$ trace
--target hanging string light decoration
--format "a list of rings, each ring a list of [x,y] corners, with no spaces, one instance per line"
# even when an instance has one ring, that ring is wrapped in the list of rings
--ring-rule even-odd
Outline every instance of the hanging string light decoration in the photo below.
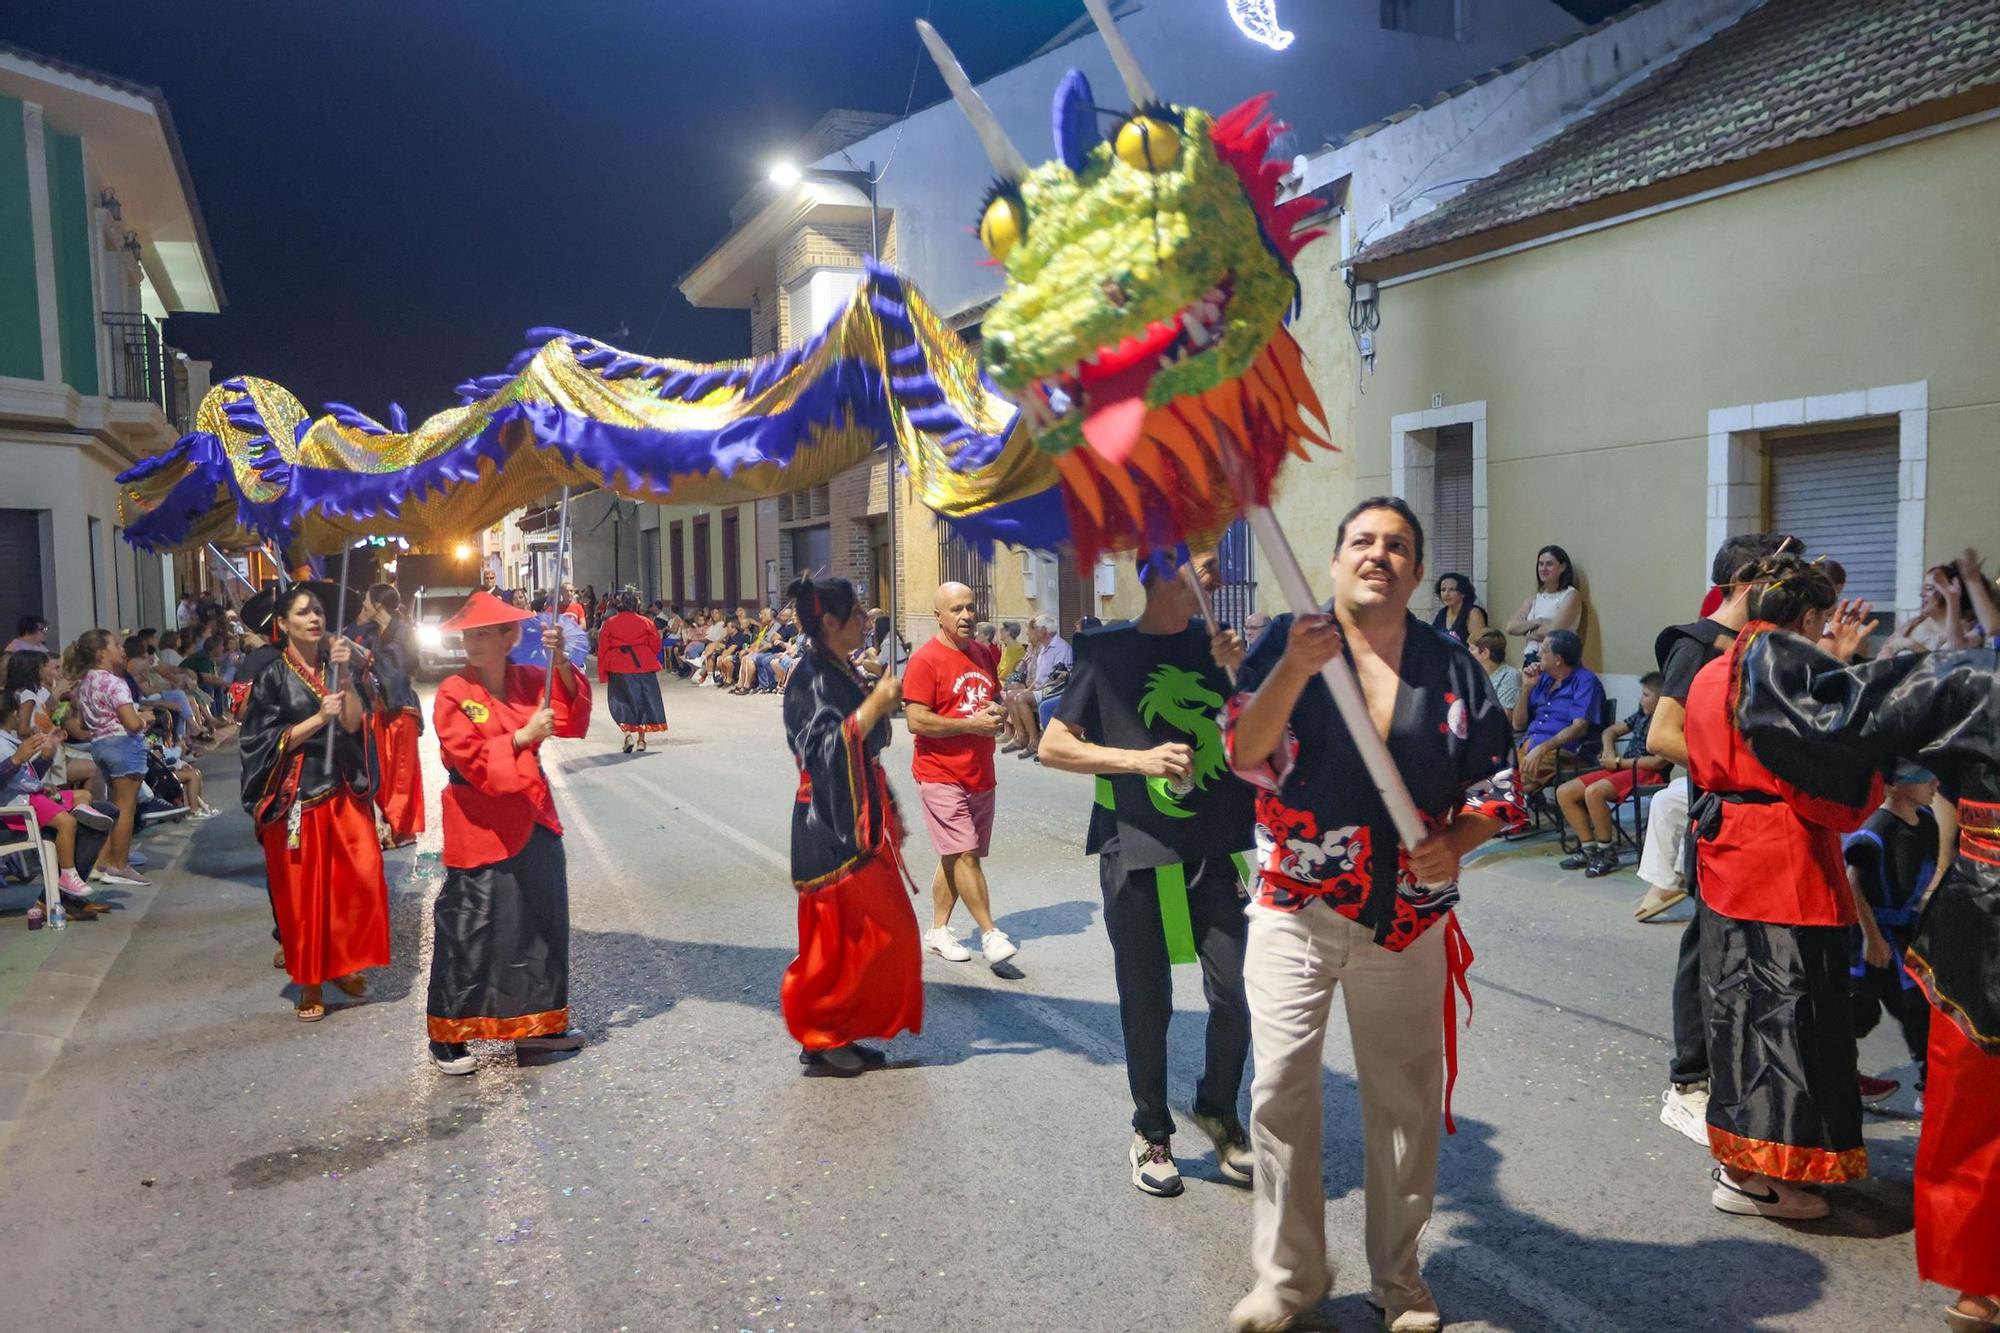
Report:
[[[1275,11],[1275,0],[1226,0],[1229,15],[1239,30],[1246,36],[1276,51],[1284,50],[1294,41],[1294,33],[1280,28]]]

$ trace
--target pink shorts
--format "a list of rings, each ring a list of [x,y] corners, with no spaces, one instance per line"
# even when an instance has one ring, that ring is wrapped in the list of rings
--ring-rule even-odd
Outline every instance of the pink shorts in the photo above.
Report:
[[[968,852],[983,858],[989,854],[997,790],[973,791],[951,784],[918,782],[918,786],[926,824],[935,853],[944,856]]]
[[[74,807],[75,795],[74,791],[64,790],[52,796],[44,793],[36,793],[29,796],[26,803],[34,810],[39,825],[44,828],[53,827],[57,814],[66,812]],[[9,831],[19,833],[24,831],[18,818],[10,818],[0,822]]]

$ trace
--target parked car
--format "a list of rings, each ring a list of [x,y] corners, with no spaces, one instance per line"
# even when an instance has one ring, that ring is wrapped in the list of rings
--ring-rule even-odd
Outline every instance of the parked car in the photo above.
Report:
[[[463,667],[466,660],[461,634],[442,630],[442,624],[461,609],[475,588],[470,586],[420,587],[415,594],[411,616],[416,630],[419,652],[419,674],[428,677],[442,676]]]

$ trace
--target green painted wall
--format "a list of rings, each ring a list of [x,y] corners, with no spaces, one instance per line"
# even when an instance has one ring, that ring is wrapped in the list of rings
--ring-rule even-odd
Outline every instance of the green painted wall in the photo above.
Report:
[[[91,270],[90,205],[86,189],[81,137],[46,131],[45,135],[63,379],[82,396],[100,393],[97,347],[97,313]]]
[[[43,376],[42,351],[31,210],[29,200],[24,111],[20,100],[0,95],[0,376],[39,379]]]

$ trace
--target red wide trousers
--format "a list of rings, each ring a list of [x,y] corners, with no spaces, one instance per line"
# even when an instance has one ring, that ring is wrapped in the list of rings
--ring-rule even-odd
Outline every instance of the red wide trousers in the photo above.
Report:
[[[424,797],[421,764],[418,748],[420,722],[415,714],[404,710],[390,715],[375,714],[372,723],[376,739],[381,780],[376,799],[395,843],[405,843],[424,831]]]
[[[891,856],[876,856],[852,874],[828,886],[798,895],[799,954],[787,969],[781,984],[781,1008],[790,1033],[808,1050],[825,1050],[866,1038],[890,1038],[902,1031],[921,1032],[923,1004],[921,946],[917,920]]]
[[[1919,1277],[1949,1288],[1984,1295],[2000,1293],[2000,1055],[1987,1055],[1943,1012],[1933,1012],[1930,1032],[1924,1114],[1915,1170],[1915,1228]]]
[[[290,846],[286,821],[280,818],[260,831],[271,897],[289,976],[300,985],[313,985],[390,962],[387,892],[381,850],[369,807],[344,789],[302,813],[297,847]]]

